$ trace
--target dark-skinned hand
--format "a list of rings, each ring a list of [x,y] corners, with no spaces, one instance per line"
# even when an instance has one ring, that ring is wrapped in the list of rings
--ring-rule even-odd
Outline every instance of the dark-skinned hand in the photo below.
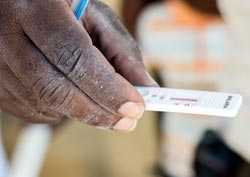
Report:
[[[140,51],[136,43],[128,33],[118,19],[107,6],[96,0],[91,0],[81,22],[77,21],[71,9],[71,0],[0,0],[0,106],[1,110],[31,122],[40,123],[58,123],[65,119],[74,119],[101,128],[125,131],[130,131],[135,128],[138,120],[142,117],[144,110],[144,101],[132,85],[154,86],[156,84],[147,73],[145,69]]]

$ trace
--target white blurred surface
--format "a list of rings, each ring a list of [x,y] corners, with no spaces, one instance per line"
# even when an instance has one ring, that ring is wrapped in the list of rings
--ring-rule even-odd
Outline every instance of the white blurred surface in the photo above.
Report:
[[[45,125],[29,125],[23,130],[18,139],[18,141],[14,152],[8,177],[39,177],[40,173],[40,171],[43,165],[44,159],[46,156],[47,148],[49,144],[51,136],[52,136],[52,132],[49,126]]]
[[[231,59],[224,77],[224,89],[231,91],[233,90],[239,92],[243,95],[243,107],[240,114],[238,118],[233,120],[233,121],[229,126],[225,134],[226,139],[230,146],[244,157],[250,161],[250,117],[249,119],[250,111],[250,78],[249,80],[250,72],[250,13],[250,1],[246,0],[219,0],[220,4],[223,14],[230,29],[231,34],[233,41],[231,45],[231,52],[233,57]]]
[[[6,159],[6,156],[2,142],[1,128],[0,131],[0,177],[5,177],[7,176],[8,168],[8,163]]]

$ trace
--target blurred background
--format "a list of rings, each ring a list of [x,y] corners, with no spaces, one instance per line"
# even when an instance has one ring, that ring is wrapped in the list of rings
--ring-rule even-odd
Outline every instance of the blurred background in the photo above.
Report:
[[[241,0],[135,0],[102,0],[111,6],[131,33],[137,40],[142,50],[147,68],[155,78],[162,86],[176,88],[231,92],[243,94],[244,102],[243,108],[237,118],[229,119],[214,117],[195,116],[178,114],[146,113],[137,130],[130,134],[119,134],[95,129],[77,122],[69,121],[59,127],[31,126],[9,115],[1,113],[1,122],[3,142],[4,147],[0,147],[0,154],[11,162],[0,164],[0,177],[6,177],[5,171],[12,170],[10,177],[142,177],[250,177],[250,92],[248,79],[250,72],[250,2]]]

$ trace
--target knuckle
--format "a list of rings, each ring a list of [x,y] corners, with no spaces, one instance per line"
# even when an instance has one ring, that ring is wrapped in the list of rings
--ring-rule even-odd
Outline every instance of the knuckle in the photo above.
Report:
[[[62,78],[58,79],[53,79],[47,82],[45,82],[41,79],[36,82],[34,86],[35,90],[37,90],[38,97],[38,101],[55,110],[61,111],[59,110],[65,110],[68,104],[67,104],[70,100],[72,96],[72,91],[71,87],[67,84],[65,86],[64,79],[65,78]]]
[[[72,46],[71,44],[66,44],[60,45],[60,43],[57,47],[56,57],[57,57],[56,65],[68,78],[72,79],[75,83],[81,82],[86,79],[88,71],[88,67],[85,65],[89,64],[88,61],[90,57],[91,53],[91,47],[87,47],[84,49],[81,48],[76,46]]]
[[[64,45],[58,48],[57,57],[57,66],[61,69],[67,74],[73,71],[80,59],[82,55],[82,50],[78,47],[73,47],[70,45]]]
[[[86,62],[87,62],[88,57],[84,54],[87,53],[87,52],[79,47],[73,46],[69,44],[70,45],[63,45],[59,47],[58,48],[56,56],[57,58],[56,64],[59,69],[68,77],[77,82],[78,81],[80,81],[84,79],[86,75],[86,67],[84,67]]]

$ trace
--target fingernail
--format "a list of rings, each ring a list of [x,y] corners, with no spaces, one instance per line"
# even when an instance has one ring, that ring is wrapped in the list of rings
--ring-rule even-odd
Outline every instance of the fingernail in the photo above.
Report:
[[[124,104],[120,107],[120,108],[118,112],[124,116],[124,117],[128,117],[136,119],[140,119],[142,117],[145,110],[144,105],[140,103],[128,102]]]
[[[129,132],[134,130],[135,129],[137,125],[137,121],[130,118],[124,118],[122,119],[115,125],[113,129],[119,131]]]
[[[152,84],[152,86],[159,86],[159,85],[147,71],[146,75],[147,74],[149,80]]]

